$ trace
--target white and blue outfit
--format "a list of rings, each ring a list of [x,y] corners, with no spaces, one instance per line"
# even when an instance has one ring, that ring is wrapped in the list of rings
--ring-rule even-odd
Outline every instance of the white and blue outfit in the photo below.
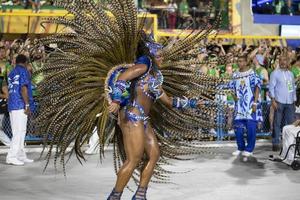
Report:
[[[8,109],[10,117],[10,121],[12,130],[12,135],[13,135],[9,151],[6,160],[8,164],[13,160],[23,161],[27,159],[26,154],[24,148],[24,144],[27,127],[27,121],[28,117],[25,113],[25,103],[22,96],[21,91],[23,86],[27,87],[28,94],[30,106],[30,110],[33,111],[34,109],[34,103],[31,88],[31,77],[27,69],[21,65],[17,65],[10,73],[8,76],[8,88],[9,92],[8,105]]]
[[[262,115],[261,102],[260,95],[257,102],[257,107],[256,112],[252,112],[252,106],[254,102],[255,96],[255,91],[256,87],[261,88],[261,80],[254,71],[251,69],[245,72],[238,72],[234,73],[233,78],[229,85],[229,86],[234,92],[238,100],[235,103],[234,127],[237,141],[238,150],[241,151],[253,152],[255,146],[256,136],[256,132],[257,122],[262,122]],[[245,145],[244,134],[245,130],[247,130],[247,145]]]

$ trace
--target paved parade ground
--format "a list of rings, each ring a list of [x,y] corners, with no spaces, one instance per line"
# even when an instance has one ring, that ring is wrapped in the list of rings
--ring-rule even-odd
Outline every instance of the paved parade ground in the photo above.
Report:
[[[189,161],[178,161],[174,162],[174,166],[167,168],[179,172],[190,172],[176,174],[171,177],[172,184],[151,184],[148,193],[148,200],[300,200],[300,171],[295,171],[285,164],[272,162],[268,160],[268,155],[272,154],[270,144],[266,143],[259,144],[255,151],[255,158],[247,162],[243,162],[240,158],[231,157],[231,152],[235,150],[233,142],[229,144],[217,149],[218,155],[210,155],[198,156],[198,159]],[[0,147],[0,200],[105,200],[112,188],[116,178],[113,167],[112,158],[112,151],[108,150],[104,162],[100,163],[98,155],[87,156],[87,161],[83,166],[73,157],[67,166],[67,177],[65,178],[61,170],[55,171],[51,164],[45,173],[42,171],[46,161],[37,160],[39,159],[38,147],[31,147],[31,152],[27,157],[36,159],[35,163],[19,167],[5,164],[5,147]],[[130,200],[133,193],[126,189],[123,195],[123,200]],[[137,188],[131,183],[132,189]]]

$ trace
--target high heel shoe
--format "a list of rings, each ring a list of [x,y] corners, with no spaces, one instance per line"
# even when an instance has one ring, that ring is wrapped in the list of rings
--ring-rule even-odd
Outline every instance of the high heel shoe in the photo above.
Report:
[[[132,198],[132,200],[147,200],[146,197],[147,187],[138,187],[137,191],[136,192]]]
[[[114,188],[111,193],[107,199],[108,200],[120,200],[121,198],[122,192],[116,192]]]

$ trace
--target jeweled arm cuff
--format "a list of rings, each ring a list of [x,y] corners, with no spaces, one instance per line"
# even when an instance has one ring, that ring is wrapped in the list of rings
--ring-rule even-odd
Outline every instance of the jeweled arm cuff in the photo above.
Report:
[[[197,104],[198,100],[194,98],[190,99],[189,99],[186,97],[183,98],[175,97],[174,96],[172,106],[175,108],[179,109],[188,108],[197,108]]]
[[[122,80],[117,80],[115,84],[115,88],[118,88],[123,94],[126,90],[127,86],[128,85],[126,81]]]
[[[120,103],[122,98],[123,93],[125,93],[128,86],[127,82],[123,80],[117,80],[113,88],[112,89],[112,101],[115,103]]]

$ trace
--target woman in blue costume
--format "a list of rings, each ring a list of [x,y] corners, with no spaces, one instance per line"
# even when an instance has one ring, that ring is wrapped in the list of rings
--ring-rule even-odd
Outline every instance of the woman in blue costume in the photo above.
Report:
[[[163,168],[173,160],[182,160],[182,156],[187,156],[209,152],[209,149],[199,147],[190,142],[208,136],[206,131],[216,126],[216,121],[212,121],[217,112],[217,106],[214,100],[215,96],[222,93],[217,85],[224,84],[224,80],[197,73],[197,69],[190,66],[201,63],[196,59],[192,60],[187,52],[199,49],[193,45],[198,44],[210,34],[219,22],[217,18],[214,26],[206,27],[186,37],[162,46],[154,42],[153,37],[147,37],[143,30],[145,18],[141,17],[138,21],[137,11],[133,1],[109,0],[109,7],[96,3],[92,0],[65,0],[57,1],[57,5],[65,8],[73,17],[50,18],[43,23],[53,23],[65,26],[69,32],[53,35],[39,41],[45,45],[56,43],[58,47],[49,53],[42,68],[37,73],[43,73],[44,80],[38,85],[39,97],[39,113],[36,126],[47,142],[51,144],[46,157],[49,162],[54,156],[54,163],[61,162],[65,168],[65,157],[70,147],[79,160],[85,160],[82,148],[91,137],[95,128],[99,137],[100,161],[104,158],[104,146],[113,143],[114,168],[117,173],[117,182],[108,200],[120,199],[123,190],[131,177],[139,187],[132,199],[146,199],[146,192],[149,182],[169,183],[169,174],[173,173]],[[204,101],[206,106],[201,106]]]
[[[145,151],[148,158],[141,172],[139,186],[132,200],[146,199],[146,194],[147,188],[160,154],[158,142],[153,130],[148,116],[152,105],[158,99],[170,108],[195,108],[202,103],[194,99],[189,99],[171,98],[162,90],[163,76],[158,68],[161,64],[163,59],[160,54],[162,46],[151,41],[146,42],[146,37],[144,36],[139,43],[137,53],[138,51],[137,60],[134,65],[129,68],[119,75],[118,79],[111,90],[112,102],[109,107],[109,111],[119,115],[119,125],[121,129],[127,158],[123,165],[117,173],[117,181],[115,187],[108,200],[120,199],[123,190],[131,177],[133,172],[142,159]],[[129,96],[121,94],[128,93],[126,89],[130,89]]]

